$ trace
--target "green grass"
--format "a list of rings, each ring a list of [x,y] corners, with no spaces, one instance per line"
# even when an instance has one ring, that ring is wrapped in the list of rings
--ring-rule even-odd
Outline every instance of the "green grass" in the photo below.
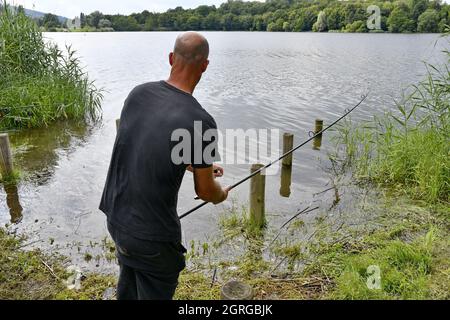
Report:
[[[312,249],[316,258],[307,267],[304,274],[317,275],[332,279],[333,287],[322,296],[331,299],[354,299],[358,300],[377,299],[448,299],[450,295],[450,243],[448,235],[449,226],[448,208],[442,207],[438,210],[411,205],[410,200],[389,200],[386,204],[386,213],[377,221],[379,226],[376,230],[350,231],[351,237],[347,240],[330,245],[325,243]],[[380,272],[380,288],[373,289],[368,287],[367,283],[371,274],[369,267],[376,266]]]
[[[407,244],[400,241],[393,241],[381,247],[360,255],[354,255],[345,256],[342,262],[344,271],[336,280],[336,288],[331,297],[341,299],[389,299],[393,298],[406,299],[422,299],[431,298],[427,289],[428,278],[431,274],[432,262],[432,255],[422,239],[412,244]],[[376,266],[380,268],[380,289],[371,290],[367,285],[367,280],[369,275],[367,270],[371,266]]]
[[[67,119],[86,120],[96,120],[100,114],[101,93],[88,78],[80,66],[80,60],[75,56],[75,52],[68,46],[64,52],[56,46],[45,41],[37,25],[22,13],[13,13],[6,4],[0,12],[0,128],[6,129],[15,128],[25,128],[45,126],[54,121]]]
[[[20,171],[16,169],[14,169],[13,172],[7,175],[2,175],[0,172],[0,183],[5,184],[13,185],[18,183],[20,180],[22,176]]]
[[[38,250],[27,251],[21,250],[26,239],[9,235],[2,229],[0,229],[0,299],[5,300],[31,300],[70,299],[82,300],[101,299],[106,288],[114,286],[116,282],[115,276],[103,275],[89,273],[81,283],[81,290],[69,290],[64,282],[70,276],[66,271],[65,267],[69,265],[69,261],[63,257],[59,256],[50,256]]]

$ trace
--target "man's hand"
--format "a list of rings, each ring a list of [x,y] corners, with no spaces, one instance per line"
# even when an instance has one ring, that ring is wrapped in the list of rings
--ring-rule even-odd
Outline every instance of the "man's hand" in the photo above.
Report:
[[[213,167],[214,172],[214,176],[215,178],[219,178],[223,176],[224,174],[224,170],[221,166],[214,164]]]
[[[224,173],[224,169],[220,166],[215,164],[213,166],[214,173],[214,177],[217,178],[223,177]],[[193,173],[194,171],[193,167],[190,165],[189,165],[186,170]]]
[[[219,200],[215,202],[211,202],[215,205],[219,204],[227,200],[230,189],[229,191],[229,187],[224,187],[226,188],[222,188],[222,199]]]
[[[215,178],[214,168],[212,167],[196,169],[194,171],[194,176],[195,190],[199,198],[207,202],[218,204],[226,200],[228,196],[229,188],[223,188],[220,184]],[[219,173],[223,174],[223,168]]]

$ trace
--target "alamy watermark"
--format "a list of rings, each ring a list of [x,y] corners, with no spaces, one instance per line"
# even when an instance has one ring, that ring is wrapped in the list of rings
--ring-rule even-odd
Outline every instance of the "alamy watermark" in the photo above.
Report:
[[[366,25],[369,30],[382,30],[381,25],[381,10],[379,6],[375,5],[369,5],[367,9],[367,13],[371,14],[367,21]]]
[[[236,164],[241,165],[245,164],[266,163],[280,156],[280,130],[276,129],[226,129],[224,133],[216,129],[210,129],[204,130],[202,121],[194,121],[193,132],[183,128],[174,130],[171,136],[171,141],[175,143],[171,152],[171,159],[173,163],[177,165],[184,164],[192,164],[196,165],[217,163],[231,165]],[[275,163],[264,172],[265,175],[276,175],[279,171],[279,163]]]
[[[81,283],[83,276],[83,274],[80,268],[72,265],[73,266],[69,266],[66,270],[69,275],[70,275],[64,282],[68,289],[71,290],[80,290],[81,288]]]
[[[381,284],[381,270],[379,266],[375,265],[372,265],[367,268],[367,275],[368,275],[366,283],[368,289],[373,290],[380,290],[382,289]]]

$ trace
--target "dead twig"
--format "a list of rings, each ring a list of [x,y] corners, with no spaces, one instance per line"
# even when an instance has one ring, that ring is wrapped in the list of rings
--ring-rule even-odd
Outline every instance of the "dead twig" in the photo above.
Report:
[[[43,242],[43,240],[41,239],[39,240],[34,241],[18,246],[17,249],[21,249],[34,244],[41,242]]]
[[[216,281],[217,269],[217,267],[215,267],[214,270],[211,283],[211,288],[213,287]]]
[[[308,207],[300,211],[281,226],[279,232],[271,242],[269,245],[269,247],[277,240],[281,233],[283,228],[290,224],[292,221],[298,217],[303,214],[307,214],[311,212],[319,209],[321,207],[317,207],[310,209],[309,205]]]
[[[43,264],[50,272],[55,278],[59,280],[59,278],[55,273],[51,267],[42,259],[39,260],[43,263]]]

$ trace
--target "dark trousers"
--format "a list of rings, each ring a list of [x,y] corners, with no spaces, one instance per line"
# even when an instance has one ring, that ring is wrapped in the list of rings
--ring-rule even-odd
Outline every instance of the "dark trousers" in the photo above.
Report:
[[[178,282],[179,273],[185,268],[185,256],[186,250],[180,243],[148,241],[135,238],[119,230],[108,222],[108,229],[116,245],[116,252],[120,267],[120,273],[117,291],[117,300],[171,300],[175,292]]]

